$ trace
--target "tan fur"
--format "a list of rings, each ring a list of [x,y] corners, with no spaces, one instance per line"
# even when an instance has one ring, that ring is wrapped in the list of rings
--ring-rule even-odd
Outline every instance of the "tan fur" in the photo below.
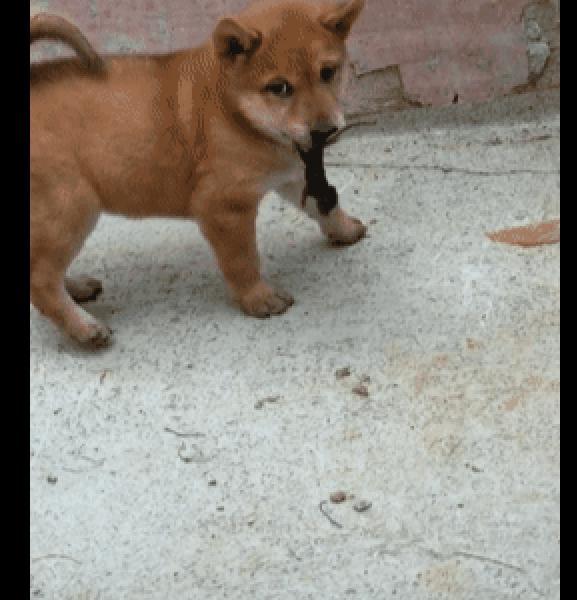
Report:
[[[300,198],[304,185],[304,169],[295,146],[308,147],[311,129],[345,124],[338,103],[340,74],[330,83],[320,81],[319,72],[324,65],[344,65],[346,35],[363,2],[355,0],[339,4],[288,0],[284,2],[257,2],[236,17],[222,19],[208,43],[196,49],[160,56],[112,56],[101,59],[78,30],[63,19],[44,15],[31,20],[31,41],[48,37],[68,42],[82,58],[31,65],[30,119],[31,299],[36,307],[76,340],[102,346],[109,340],[110,331],[73,302],[91,298],[102,289],[96,280],[71,281],[65,274],[102,212],[138,217],[183,217],[196,220],[214,250],[225,279],[244,311],[257,317],[281,313],[292,304],[292,297],[269,286],[261,278],[256,240],[255,223],[259,202],[268,189],[291,190]],[[350,243],[362,238],[364,227],[337,207],[332,215],[316,219],[330,238]],[[295,85],[292,98],[281,98],[264,91],[268,83],[281,75]]]

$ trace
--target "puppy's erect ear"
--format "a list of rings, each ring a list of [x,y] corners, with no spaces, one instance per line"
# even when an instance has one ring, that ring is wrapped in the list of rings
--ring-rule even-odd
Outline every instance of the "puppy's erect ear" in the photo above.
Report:
[[[334,6],[325,13],[321,18],[322,25],[343,39],[347,37],[353,24],[364,7],[364,0],[346,0],[341,2],[336,6]]]
[[[261,36],[260,32],[246,27],[233,18],[223,18],[217,25],[213,35],[213,40],[217,54],[224,58],[234,59],[239,55],[249,55],[260,46],[261,40]]]

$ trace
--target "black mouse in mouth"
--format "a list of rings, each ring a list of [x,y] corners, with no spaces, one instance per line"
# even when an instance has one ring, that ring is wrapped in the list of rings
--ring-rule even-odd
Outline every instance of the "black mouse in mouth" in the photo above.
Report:
[[[324,164],[324,150],[330,137],[335,131],[328,132],[314,132],[311,134],[312,144],[309,150],[304,150],[298,147],[299,154],[305,165],[305,187],[303,191],[303,206],[307,197],[313,197],[316,201],[319,212],[323,215],[327,215],[338,205],[338,194],[336,188],[330,184],[327,179]]]

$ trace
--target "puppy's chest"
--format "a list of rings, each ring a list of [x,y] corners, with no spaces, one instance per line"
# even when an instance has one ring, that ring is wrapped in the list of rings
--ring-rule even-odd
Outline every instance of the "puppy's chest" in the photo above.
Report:
[[[305,171],[304,164],[300,159],[293,161],[295,162],[281,169],[272,171],[263,180],[263,191],[277,190],[289,186],[304,186],[305,182]]]

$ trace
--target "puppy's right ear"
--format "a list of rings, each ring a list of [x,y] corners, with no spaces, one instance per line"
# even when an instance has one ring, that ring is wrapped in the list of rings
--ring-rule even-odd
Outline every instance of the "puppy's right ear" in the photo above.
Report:
[[[233,60],[240,55],[248,56],[260,46],[262,37],[260,32],[246,27],[233,18],[222,18],[218,24],[213,34],[213,42],[217,53],[220,57]]]
[[[364,7],[365,0],[351,0],[345,1],[341,0],[340,3],[321,18],[321,23],[328,29],[343,39],[348,37],[351,27],[358,17]]]

